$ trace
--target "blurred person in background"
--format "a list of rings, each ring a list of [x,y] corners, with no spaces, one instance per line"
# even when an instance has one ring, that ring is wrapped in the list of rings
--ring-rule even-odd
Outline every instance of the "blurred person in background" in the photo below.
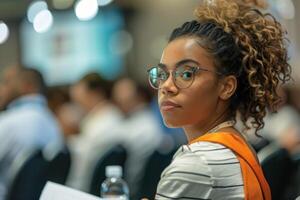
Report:
[[[296,153],[299,145],[300,145],[300,116],[295,106],[291,100],[291,93],[290,88],[281,86],[277,88],[277,92],[280,98],[276,107],[276,112],[270,108],[267,109],[266,115],[264,121],[264,127],[259,131],[259,135],[264,137],[256,137],[254,128],[249,129],[245,132],[248,139],[254,147],[257,152],[259,151],[270,143],[275,143],[280,146],[289,149],[290,154]],[[239,119],[236,126],[243,132],[243,126],[239,115]],[[249,127],[250,125],[249,121],[248,123]]]
[[[120,143],[120,136],[113,131],[115,127],[119,125],[123,118],[122,114],[118,108],[110,101],[111,83],[103,78],[97,73],[89,73],[82,78],[70,88],[70,95],[72,100],[84,110],[84,117],[80,124],[80,133],[69,141],[71,153],[73,154],[71,170],[68,182],[68,185],[81,190],[88,191],[92,177],[92,173],[99,158],[112,148],[116,144]]]
[[[78,135],[80,131],[80,123],[83,117],[83,109],[77,104],[71,101],[69,91],[70,87],[68,86],[55,86],[48,89],[47,95],[49,108],[50,108],[57,118],[60,125],[65,138],[65,140],[68,144],[69,139],[72,140],[71,138],[74,136]]]
[[[51,86],[53,87],[48,87],[47,92],[48,105],[50,109],[51,109],[53,113],[57,114],[60,107],[61,106],[66,103],[68,103],[71,101],[69,91],[69,86]]]
[[[6,67],[2,72],[2,76],[0,82],[0,110],[5,110],[7,106],[16,96],[16,90],[14,86],[15,84],[14,79],[13,79],[16,74],[19,67],[17,66],[9,66],[11,67]]]
[[[281,100],[277,107],[277,112],[273,114],[272,110],[268,110],[265,120],[265,127],[259,132],[269,143],[258,152],[258,156],[261,162],[267,179],[271,187],[273,199],[295,199],[300,191],[299,180],[295,180],[297,172],[297,168],[300,169],[300,116],[291,100],[291,93],[290,88],[284,87],[279,87],[277,91],[281,99]]]
[[[138,187],[141,178],[144,172],[144,165],[150,155],[156,150],[160,143],[163,135],[159,122],[152,111],[149,104],[152,97],[150,91],[144,86],[127,77],[126,78],[122,78],[115,83],[112,92],[112,96],[113,100],[123,112],[125,118],[123,122],[119,125],[118,130],[122,136],[124,143],[129,155],[126,163],[127,175],[127,180],[128,180],[133,198]]]
[[[300,141],[300,116],[295,107],[291,102],[291,98],[290,89],[281,87],[278,87],[278,93],[281,98],[280,104],[277,106],[276,113],[269,111],[266,116],[265,121],[265,126],[261,131],[261,135],[268,139],[269,141],[278,143],[280,145],[285,148],[289,151],[291,155],[299,153]]]
[[[67,144],[70,139],[71,141],[73,137],[77,137],[80,132],[80,124],[84,116],[84,114],[82,110],[78,105],[71,102],[66,102],[59,107],[56,113],[56,115],[57,117],[64,134]]]
[[[2,82],[0,82],[0,112],[4,110],[5,110],[6,106],[5,107],[4,93],[4,88]]]
[[[183,127],[189,143],[178,150],[171,163],[164,171],[159,182],[155,199],[163,200],[168,199],[232,199],[271,200],[271,192],[260,165],[255,152],[239,131],[234,127],[236,120],[236,113],[240,112],[242,121],[245,127],[248,119],[252,119],[251,124],[255,129],[255,135],[264,125],[263,121],[267,109],[275,107],[279,98],[276,90],[279,83],[284,83],[290,79],[291,68],[288,62],[285,32],[278,21],[269,14],[262,13],[259,9],[264,7],[265,2],[261,1],[241,0],[206,0],[195,11],[196,19],[189,21],[174,29],[164,50],[159,64],[148,70],[150,82],[153,88],[157,89],[160,108],[165,124],[170,127]]]
[[[285,86],[278,86],[277,91],[279,99],[275,109],[268,108],[266,111],[266,115],[264,119],[264,126],[258,133],[261,137],[257,137],[255,134],[255,128],[245,130],[239,115],[236,126],[240,131],[244,131],[245,135],[258,154],[258,157],[260,161],[266,178],[271,188],[272,196],[274,200],[295,199],[300,188],[300,186],[295,175],[300,167],[300,116],[291,98],[292,95],[290,85]],[[250,120],[246,123],[251,127]]]
[[[299,80],[295,85],[289,88],[289,99],[291,104],[295,107],[299,114],[300,114],[300,99],[299,101],[300,97],[300,85]]]
[[[42,76],[37,70],[15,66],[5,69],[2,79],[3,88],[4,88],[5,105],[7,105],[7,110],[0,114],[0,139],[1,143],[0,148],[0,186],[2,190],[0,190],[0,200],[5,194],[7,181],[10,167],[15,158],[25,150],[35,148],[43,148],[49,145],[63,145],[63,140],[59,126],[56,120],[48,108],[45,96],[45,84]]]

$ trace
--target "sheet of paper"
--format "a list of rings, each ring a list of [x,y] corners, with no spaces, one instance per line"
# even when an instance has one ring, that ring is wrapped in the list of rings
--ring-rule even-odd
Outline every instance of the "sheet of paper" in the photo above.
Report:
[[[47,182],[47,183],[44,188],[41,195],[40,200],[104,200],[100,198],[83,192],[67,187],[66,186],[51,182]]]

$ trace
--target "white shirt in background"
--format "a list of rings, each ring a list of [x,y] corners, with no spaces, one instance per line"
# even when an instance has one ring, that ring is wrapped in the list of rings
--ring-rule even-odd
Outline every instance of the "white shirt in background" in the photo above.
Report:
[[[19,98],[10,103],[7,110],[2,112],[0,115],[0,139],[1,143],[0,148],[0,200],[6,192],[6,187],[10,166],[16,157],[25,150],[35,148],[43,148],[49,144],[62,145],[63,143],[63,138],[58,124],[55,118],[47,106],[47,102],[44,96],[37,94],[32,95],[27,95]]]

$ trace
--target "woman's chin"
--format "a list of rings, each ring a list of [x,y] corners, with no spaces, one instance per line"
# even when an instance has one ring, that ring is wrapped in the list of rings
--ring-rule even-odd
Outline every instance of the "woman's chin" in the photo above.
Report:
[[[182,124],[177,121],[169,120],[164,119],[164,123],[166,127],[171,128],[179,128],[183,126]]]

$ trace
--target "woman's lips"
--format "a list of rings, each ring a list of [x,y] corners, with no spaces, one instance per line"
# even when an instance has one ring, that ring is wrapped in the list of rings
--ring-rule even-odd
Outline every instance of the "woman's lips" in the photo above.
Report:
[[[170,111],[175,109],[181,107],[181,106],[173,102],[169,101],[163,101],[160,105],[160,109],[163,111]]]

